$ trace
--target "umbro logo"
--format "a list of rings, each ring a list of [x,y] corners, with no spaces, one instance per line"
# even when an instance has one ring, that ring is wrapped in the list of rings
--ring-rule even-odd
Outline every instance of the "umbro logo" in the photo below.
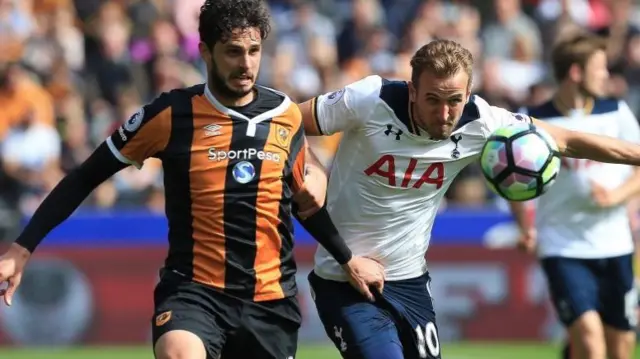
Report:
[[[390,124],[388,124],[387,126],[386,124],[387,130],[383,131],[386,136],[390,136],[391,134],[395,135],[395,140],[399,141],[403,132],[401,129],[395,129],[394,131],[394,126]]]
[[[215,124],[211,124],[204,127],[205,135],[205,137],[209,137],[216,136],[220,135],[220,131],[222,127],[222,126]]]

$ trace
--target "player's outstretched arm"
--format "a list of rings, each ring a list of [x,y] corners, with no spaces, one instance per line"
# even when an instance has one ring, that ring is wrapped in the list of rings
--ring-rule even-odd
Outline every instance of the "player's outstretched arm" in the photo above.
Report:
[[[53,190],[45,199],[36,211],[15,243],[23,247],[32,253],[44,237],[53,229],[69,217],[89,195],[92,191],[109,178],[128,165],[117,160],[108,148],[106,143],[102,143],[87,160],[67,175]]]
[[[9,286],[5,289],[0,290],[0,294],[7,305],[11,305],[12,297],[20,282],[23,270],[31,254],[47,234],[71,215],[96,187],[119,171],[127,166],[115,158],[104,142],[86,161],[66,176],[60,182],[45,199],[36,211],[19,237],[10,247],[8,251],[0,258],[0,284],[7,281]]]
[[[160,153],[165,149],[170,138],[172,118],[171,113],[171,93],[165,93],[141,108],[107,138],[84,163],[70,173],[59,183],[38,208],[22,233],[16,241],[0,259],[0,285],[5,281],[9,283],[8,288],[0,293],[4,298],[6,304],[10,305],[12,296],[19,284],[24,267],[30,255],[47,234],[71,215],[94,189],[107,179],[122,169],[130,165],[141,167],[144,160]]]
[[[554,139],[558,147],[561,156],[568,157],[588,159],[600,162],[632,165],[636,166],[640,166],[640,145],[610,137],[585,133],[576,131],[568,130],[536,119],[532,119],[534,125],[538,126],[549,133]]]

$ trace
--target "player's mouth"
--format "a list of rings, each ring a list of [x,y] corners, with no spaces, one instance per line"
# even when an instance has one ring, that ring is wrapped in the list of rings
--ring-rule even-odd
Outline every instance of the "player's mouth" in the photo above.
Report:
[[[252,85],[253,82],[252,77],[248,76],[239,76],[231,79],[231,82],[236,85],[241,86],[248,86]]]

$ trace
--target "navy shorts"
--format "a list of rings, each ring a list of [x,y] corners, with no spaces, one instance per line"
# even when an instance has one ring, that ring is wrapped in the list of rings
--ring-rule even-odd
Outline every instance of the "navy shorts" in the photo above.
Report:
[[[604,324],[620,330],[632,330],[636,325],[637,292],[634,285],[633,258],[630,254],[623,256],[599,259],[583,259],[559,257],[546,257],[541,260],[542,268],[546,275],[553,303],[559,318],[566,327],[571,326],[575,320],[588,311],[594,311],[598,312]]]
[[[309,281],[318,313],[327,334],[341,353],[343,358],[352,359],[441,359],[441,350],[433,305],[429,287],[430,278],[428,273],[413,279],[386,282],[382,295],[378,294],[374,303],[369,301],[348,283],[322,279],[311,271]]]

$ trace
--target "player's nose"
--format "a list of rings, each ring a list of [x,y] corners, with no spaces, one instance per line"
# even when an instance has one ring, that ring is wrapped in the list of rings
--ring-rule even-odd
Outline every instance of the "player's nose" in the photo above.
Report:
[[[444,124],[450,116],[450,109],[448,105],[444,104],[440,106],[438,110],[438,119],[439,123]]]
[[[239,68],[245,71],[249,69],[251,64],[251,57],[248,53],[246,54],[245,54],[239,62]]]

